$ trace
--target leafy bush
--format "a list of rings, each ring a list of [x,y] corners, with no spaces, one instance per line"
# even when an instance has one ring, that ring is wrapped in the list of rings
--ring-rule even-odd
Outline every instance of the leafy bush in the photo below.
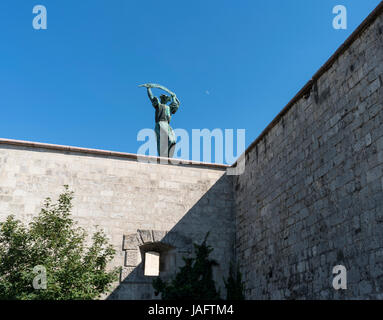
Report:
[[[27,227],[12,216],[8,216],[5,222],[0,223],[0,299],[52,299],[56,300],[79,299],[94,299],[107,292],[112,282],[117,280],[119,269],[106,270],[108,264],[113,258],[115,251],[102,231],[98,231],[93,234],[92,242],[88,248],[86,244],[86,232],[81,228],[76,226],[70,215],[72,204],[73,194],[66,185],[65,190],[59,197],[57,203],[52,203],[51,199],[47,198],[40,212]],[[35,266],[43,266],[46,270],[46,289],[34,289],[33,284],[39,274],[34,272]]]
[[[244,284],[242,280],[242,275],[240,271],[238,265],[236,270],[234,273],[234,268],[232,264],[230,266],[230,270],[228,279],[225,281],[225,286],[227,293],[227,300],[232,301],[234,301],[245,300],[244,295]]]
[[[156,278],[153,282],[156,296],[161,292],[163,300],[220,300],[220,294],[217,290],[213,278],[213,272],[212,267],[219,264],[214,260],[209,259],[209,255],[213,251],[212,247],[207,245],[206,242],[209,234],[207,234],[201,245],[194,244],[196,253],[195,258],[183,258],[185,264],[179,271],[173,280],[168,283],[164,282],[160,277]],[[238,268],[235,273],[232,265],[231,265],[228,279],[224,281],[227,293],[226,292],[227,300],[244,300],[242,276]]]
[[[161,292],[163,300],[220,300],[220,295],[215,286],[212,268],[217,262],[208,258],[209,254],[214,250],[206,244],[207,235],[201,245],[194,244],[196,251],[196,258],[183,258],[185,265],[181,268],[172,281],[168,284],[158,277],[152,282],[157,296]]]

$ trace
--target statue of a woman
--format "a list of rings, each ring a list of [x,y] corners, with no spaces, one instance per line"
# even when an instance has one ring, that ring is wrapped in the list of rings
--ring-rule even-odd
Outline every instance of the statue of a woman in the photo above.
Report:
[[[160,100],[156,97],[153,96],[152,92],[150,87],[147,87],[147,92],[148,96],[151,101],[153,106],[155,109],[155,130],[157,141],[157,149],[159,157],[165,157],[172,158],[174,153],[176,142],[176,138],[173,130],[170,125],[171,115],[175,113],[179,109],[180,102],[175,94],[171,94],[171,97],[164,94],[160,94]],[[168,105],[166,104],[172,102]]]

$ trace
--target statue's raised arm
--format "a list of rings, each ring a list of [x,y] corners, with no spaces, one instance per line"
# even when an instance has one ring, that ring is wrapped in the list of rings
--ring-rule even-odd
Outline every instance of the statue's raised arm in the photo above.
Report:
[[[158,98],[154,96],[151,90],[151,86],[150,88],[149,84],[143,84],[145,85],[140,85],[140,87],[146,87],[147,89],[147,94],[149,98],[152,103],[153,107],[156,108],[158,106],[159,102]]]
[[[176,96],[177,95],[173,95],[171,96],[172,98],[172,103],[175,103],[178,107],[180,105],[180,101],[179,100]]]
[[[147,88],[147,93],[150,100],[153,101],[154,97],[150,88]]]
[[[178,99],[175,95],[173,95],[171,96],[172,100],[169,106],[170,108],[171,113],[174,114],[176,113],[180,105],[180,101]]]

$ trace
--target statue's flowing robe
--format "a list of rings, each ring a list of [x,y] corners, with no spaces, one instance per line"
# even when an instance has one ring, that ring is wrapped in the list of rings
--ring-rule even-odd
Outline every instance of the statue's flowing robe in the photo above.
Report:
[[[155,115],[155,130],[157,141],[157,148],[159,156],[165,157],[169,157],[169,151],[176,143],[176,138],[173,130],[169,124],[171,119],[171,115],[175,113],[178,109],[180,105],[173,101],[170,105],[162,104],[156,98],[152,100],[153,106],[156,110]]]

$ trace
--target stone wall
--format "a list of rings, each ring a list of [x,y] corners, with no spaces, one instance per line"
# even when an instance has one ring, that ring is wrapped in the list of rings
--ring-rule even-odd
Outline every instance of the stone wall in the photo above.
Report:
[[[116,299],[144,299],[154,298],[151,284],[152,278],[143,276],[141,259],[143,245],[151,246],[160,244],[160,249],[167,246],[173,250],[168,258],[172,266],[165,271],[169,277],[182,263],[181,257],[193,253],[193,242],[201,243],[208,231],[211,231],[208,243],[213,245],[214,251],[212,255],[221,265],[215,269],[215,276],[222,287],[222,277],[227,275],[229,263],[233,257],[234,243],[233,202],[232,179],[225,175],[225,167],[210,165],[168,165],[139,162],[128,155],[72,148],[1,140],[0,145],[0,221],[4,221],[6,215],[13,214],[24,222],[30,221],[39,211],[45,198],[50,197],[55,200],[63,190],[63,185],[69,185],[75,194],[73,213],[75,220],[90,233],[94,233],[97,225],[106,232],[118,253],[112,266],[124,266],[120,282],[110,297]]]
[[[237,227],[237,256],[246,284],[247,299],[304,299],[383,298],[383,86],[383,29],[382,4],[377,16],[359,29],[358,34],[347,47],[343,46],[340,52],[306,88],[272,124],[247,152],[245,174],[234,178]],[[332,285],[333,277],[332,270],[335,265],[344,265],[347,270],[348,289],[336,291]]]

